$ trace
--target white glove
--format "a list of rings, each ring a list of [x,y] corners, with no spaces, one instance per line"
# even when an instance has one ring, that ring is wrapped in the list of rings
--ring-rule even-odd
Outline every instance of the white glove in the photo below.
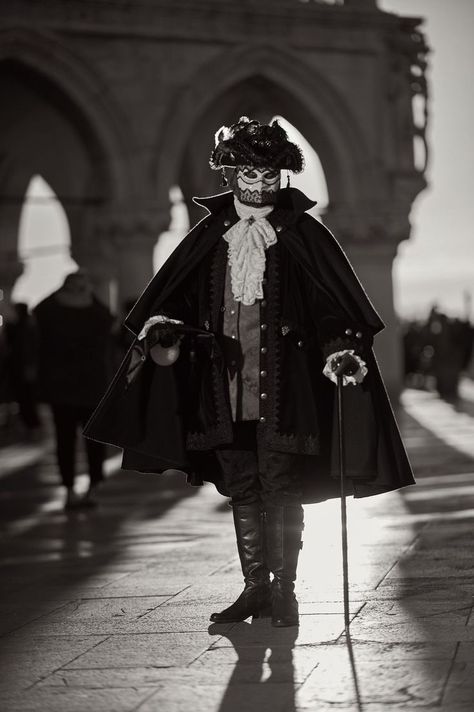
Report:
[[[143,340],[146,336],[148,332],[151,327],[157,324],[163,324],[167,323],[179,325],[184,323],[181,321],[172,319],[163,315],[156,315],[149,318],[145,323],[142,329],[138,335],[138,340]]]
[[[358,362],[359,368],[354,375],[343,375],[343,387],[349,384],[356,385],[363,381],[368,372],[366,365],[362,358],[355,354],[353,349],[349,350],[348,349],[336,352],[329,355],[326,360],[326,364],[322,373],[332,381],[337,384],[337,377],[333,369],[333,361],[335,358],[339,358],[346,354],[350,354]]]

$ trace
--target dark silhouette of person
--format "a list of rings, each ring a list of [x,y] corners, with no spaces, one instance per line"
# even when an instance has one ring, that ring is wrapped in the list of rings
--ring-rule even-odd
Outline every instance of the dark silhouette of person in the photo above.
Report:
[[[459,319],[451,319],[434,306],[430,313],[427,324],[428,334],[428,341],[433,349],[433,371],[436,381],[436,388],[441,398],[451,402],[456,402],[459,396],[458,389],[461,374],[468,364],[472,348],[472,335],[470,331],[469,324]]]
[[[90,280],[86,272],[80,270],[67,276],[61,288],[42,301],[34,311],[39,333],[39,386],[41,399],[51,406],[55,428],[57,455],[57,461],[63,485],[67,492],[65,505],[67,509],[94,505],[93,491],[103,479],[104,445],[86,440],[86,451],[89,467],[90,485],[86,496],[80,499],[74,491],[77,428],[86,422],[103,394],[108,378],[111,341],[112,315],[94,296]]]
[[[28,305],[24,303],[14,303],[12,307],[12,315],[6,322],[4,327],[6,359],[5,369],[7,382],[8,401],[18,403],[20,419],[27,431],[28,435],[32,436],[37,433],[40,426],[40,420],[36,401],[37,395],[37,366],[38,336],[35,322],[28,310]]]

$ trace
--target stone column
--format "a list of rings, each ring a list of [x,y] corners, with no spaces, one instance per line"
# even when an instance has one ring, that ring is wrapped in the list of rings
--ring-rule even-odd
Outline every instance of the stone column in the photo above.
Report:
[[[10,316],[11,304],[11,294],[16,281],[23,271],[23,267],[18,258],[16,250],[8,250],[0,249],[0,327],[4,325],[5,320]]]
[[[374,306],[387,327],[375,338],[375,351],[389,395],[394,406],[398,403],[403,384],[402,339],[399,326],[399,321],[394,307],[392,274],[393,262],[396,252],[396,246],[389,243],[382,243],[365,245],[353,243],[345,246],[345,250],[357,274]]]
[[[153,274],[153,253],[159,234],[168,226],[169,214],[162,215],[146,206],[132,211],[109,206],[80,216],[74,222],[75,230],[71,229],[72,237],[72,257],[89,272],[97,295],[115,314],[122,315],[124,302],[138,298]]]
[[[95,295],[108,307],[115,311],[115,305],[111,303],[112,285],[116,277],[115,263],[113,246],[109,241],[106,228],[108,215],[104,210],[87,208],[81,206],[69,211],[68,215],[71,234],[71,256],[77,263],[79,268],[85,269],[91,278]]]
[[[137,299],[153,276],[153,254],[159,235],[167,229],[169,224],[169,212],[161,212],[148,208],[144,209],[114,220],[110,227],[111,236],[110,241],[114,246],[118,296],[118,301],[123,309],[124,302]]]
[[[0,309],[1,321],[8,317],[11,301],[11,294],[16,281],[23,271],[23,266],[18,257],[18,231],[21,208],[20,204],[4,205],[0,211],[0,291]]]

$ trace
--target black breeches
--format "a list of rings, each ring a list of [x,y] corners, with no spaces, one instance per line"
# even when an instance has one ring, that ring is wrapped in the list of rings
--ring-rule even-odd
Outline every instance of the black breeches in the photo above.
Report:
[[[85,425],[94,409],[86,406],[56,404],[51,405],[55,427],[57,460],[63,486],[72,487],[74,483],[76,455],[76,439],[78,427]],[[103,479],[103,463],[105,455],[105,446],[85,438],[86,453],[88,462],[91,485],[95,485]]]
[[[249,504],[255,502],[292,506],[300,505],[302,495],[298,479],[294,473],[294,462],[298,455],[268,450],[259,445],[257,441],[255,420],[234,424],[234,440],[231,446],[221,448],[216,450],[216,455],[222,470],[224,482],[232,500],[232,504]]]

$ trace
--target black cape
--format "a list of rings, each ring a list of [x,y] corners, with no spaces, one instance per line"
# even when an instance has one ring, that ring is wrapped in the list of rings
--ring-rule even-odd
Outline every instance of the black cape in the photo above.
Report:
[[[289,274],[288,299],[280,305],[279,323],[289,324],[299,343],[313,305],[304,303],[291,309],[287,305],[301,282],[329,312],[316,320],[317,339],[308,338],[308,348],[297,350],[291,338],[283,340],[281,355],[286,365],[280,378],[282,390],[290,394],[299,375],[318,373],[309,384],[301,383],[301,393],[314,391],[319,430],[317,451],[300,447],[306,435],[301,432],[301,423],[279,421],[272,436],[269,423],[261,428],[268,447],[295,452],[295,466],[300,473],[306,502],[320,501],[337,495],[338,453],[335,386],[320,373],[326,352],[353,345],[345,331],[363,335],[360,345],[370,371],[361,387],[346,386],[343,390],[348,491],[359,497],[390,491],[415,482],[371,346],[374,337],[384,326],[334,237],[321,223],[304,212],[315,204],[295,188],[280,190],[276,207],[268,218],[277,231],[279,247]],[[125,321],[126,326],[136,337],[150,315],[170,311],[169,305],[177,305],[178,312],[170,315],[182,317],[204,337],[198,350],[199,369],[191,368],[182,356],[174,367],[158,367],[150,361],[146,342],[135,340],[111,385],[85,429],[86,436],[124,448],[123,467],[145,472],[162,472],[174,468],[186,472],[191,483],[213,482],[222,494],[226,494],[214,449],[232,440],[232,426],[225,394],[226,386],[218,339],[210,349],[204,338],[208,323],[189,295],[186,315],[179,311],[196,274],[214,260],[223,243],[222,235],[237,218],[231,192],[195,201],[210,211],[182,241],[145,289]],[[197,438],[188,432],[189,401],[201,416]],[[316,409],[303,406],[297,412],[305,423]],[[292,378],[290,392],[287,381],[289,372]]]

